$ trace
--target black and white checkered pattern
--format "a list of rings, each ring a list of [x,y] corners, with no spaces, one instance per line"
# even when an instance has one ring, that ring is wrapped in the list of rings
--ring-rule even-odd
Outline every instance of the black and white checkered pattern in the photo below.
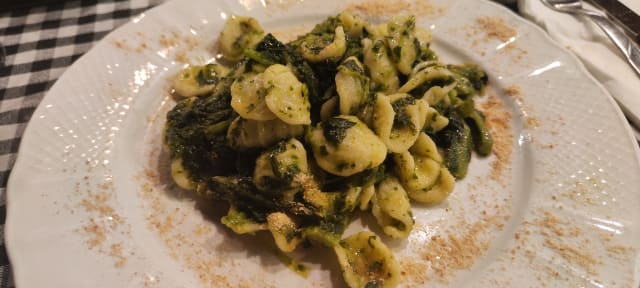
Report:
[[[143,0],[79,1],[61,1],[50,4],[0,13],[0,88],[0,288],[12,287],[11,271],[4,244],[4,226],[6,215],[6,184],[15,160],[22,135],[28,121],[45,93],[69,66],[108,33],[134,16],[164,1],[161,0]]]

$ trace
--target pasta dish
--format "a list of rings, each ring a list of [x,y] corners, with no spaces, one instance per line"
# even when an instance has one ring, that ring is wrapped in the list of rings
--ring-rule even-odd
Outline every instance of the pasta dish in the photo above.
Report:
[[[171,173],[176,184],[208,200],[227,202],[229,209],[220,222],[236,233],[246,235],[268,230],[280,252],[287,254],[304,247],[325,247],[334,251],[348,287],[394,287],[402,280],[396,259],[381,236],[367,230],[345,237],[343,233],[351,221],[361,213],[372,213],[385,237],[407,238],[414,225],[410,203],[438,203],[454,190],[455,180],[465,177],[472,152],[484,157],[491,153],[492,139],[485,125],[483,114],[475,108],[474,98],[481,94],[488,81],[485,72],[473,64],[454,65],[442,63],[430,48],[431,32],[415,26],[415,16],[405,15],[394,17],[387,23],[373,24],[358,16],[343,12],[318,24],[309,32],[288,43],[283,43],[265,31],[255,19],[238,16],[230,17],[217,40],[225,62],[188,67],[179,72],[173,81],[173,89],[181,99],[168,114],[163,138],[171,157]],[[304,272],[304,266],[296,265],[294,269]]]

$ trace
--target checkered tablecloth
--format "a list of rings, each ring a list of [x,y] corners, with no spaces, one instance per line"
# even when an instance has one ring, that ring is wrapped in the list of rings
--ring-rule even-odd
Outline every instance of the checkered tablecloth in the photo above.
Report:
[[[128,1],[112,0],[110,1],[93,1],[51,1],[47,4],[10,11],[0,12],[0,94],[0,288],[12,287],[11,270],[4,245],[4,226],[6,215],[6,184],[15,160],[23,132],[33,112],[42,99],[45,93],[70,65],[87,51],[108,33],[134,16],[164,1],[161,0],[134,0]],[[0,5],[6,5],[6,1],[0,1]]]

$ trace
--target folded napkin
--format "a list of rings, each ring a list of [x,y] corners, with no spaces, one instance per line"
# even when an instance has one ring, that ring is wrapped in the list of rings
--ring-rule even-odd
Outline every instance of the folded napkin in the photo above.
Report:
[[[580,58],[590,72],[610,93],[623,108],[632,113],[626,113],[627,117],[636,127],[640,127],[640,78],[629,65],[623,55],[601,29],[586,17],[578,17],[568,14],[554,11],[547,7],[540,0],[518,0],[519,9],[521,14],[533,21],[546,30],[551,37],[563,46],[568,48]],[[640,0],[618,0],[636,13],[640,13]],[[597,10],[587,3],[583,3],[585,8]]]

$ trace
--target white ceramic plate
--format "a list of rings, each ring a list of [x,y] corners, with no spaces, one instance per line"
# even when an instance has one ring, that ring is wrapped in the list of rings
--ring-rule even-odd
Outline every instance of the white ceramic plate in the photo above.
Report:
[[[454,194],[441,205],[413,207],[417,226],[407,241],[385,240],[402,265],[403,286],[541,287],[637,287],[640,277],[640,168],[639,153],[624,118],[612,100],[572,56],[549,40],[540,30],[494,3],[473,0],[387,3],[383,1],[347,5],[344,1],[171,1],[140,16],[108,36],[66,71],[41,103],[24,134],[19,156],[8,185],[7,243],[18,287],[312,287],[343,286],[332,251],[319,249],[298,254],[312,270],[306,279],[290,271],[275,257],[269,235],[236,236],[217,222],[222,213],[176,189],[167,175],[167,157],[159,141],[165,114],[174,103],[168,95],[168,79],[187,61],[198,65],[213,57],[215,39],[226,18],[233,14],[256,16],[266,29],[290,37],[346,7],[377,20],[406,12],[418,15],[418,25],[433,30],[434,48],[446,62],[475,61],[489,73],[491,86],[483,104],[496,141],[494,155],[485,159],[473,159],[468,177],[457,183]],[[347,230],[347,235],[371,223],[365,216]]]

